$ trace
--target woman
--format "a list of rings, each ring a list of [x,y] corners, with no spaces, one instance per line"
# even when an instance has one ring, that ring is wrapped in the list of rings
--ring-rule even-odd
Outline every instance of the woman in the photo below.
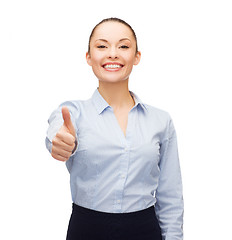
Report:
[[[67,169],[70,173],[70,179],[73,207],[67,234],[67,240],[106,240],[110,239],[127,240],[166,240],[183,239],[183,208],[182,185],[177,146],[176,135],[173,123],[168,113],[142,102],[135,93],[128,90],[128,82],[133,66],[139,63],[142,54],[138,50],[136,35],[130,25],[116,17],[102,20],[93,30],[89,39],[89,48],[86,54],[87,63],[91,66],[94,73],[99,81],[99,85],[90,99],[86,100],[67,101],[60,105],[50,116],[46,141],[46,145],[51,154],[55,159],[66,162]]]

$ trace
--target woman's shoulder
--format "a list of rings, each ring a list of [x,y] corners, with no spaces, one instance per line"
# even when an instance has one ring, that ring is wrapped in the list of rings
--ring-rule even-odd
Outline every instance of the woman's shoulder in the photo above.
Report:
[[[91,103],[90,99],[77,99],[73,100],[68,100],[61,102],[61,103],[58,108],[59,109],[60,109],[64,106],[66,106],[69,110],[71,113],[76,114],[81,114],[79,113],[84,112],[89,111],[89,110],[91,107]]]
[[[65,106],[75,108],[79,108],[82,100],[66,100],[62,102],[61,102],[59,106],[60,107]]]
[[[170,119],[170,115],[168,111],[165,110],[151,104],[149,104],[141,100],[139,96],[134,91],[130,91],[134,96],[137,102],[141,105],[144,110],[145,108],[145,112],[149,118],[150,116],[154,117],[155,116],[156,118],[160,118],[161,120]]]
[[[166,110],[160,108],[150,104],[144,103],[143,103],[147,110],[148,114],[159,118],[160,120],[165,121],[163,120],[169,121],[171,118],[170,113]]]

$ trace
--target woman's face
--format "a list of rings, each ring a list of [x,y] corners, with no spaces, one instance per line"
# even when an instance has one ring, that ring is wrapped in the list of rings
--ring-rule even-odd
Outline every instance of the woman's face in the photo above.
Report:
[[[87,63],[92,67],[93,71],[96,76],[100,81],[109,82],[114,82],[128,80],[134,64],[136,66],[139,62],[141,57],[141,53],[139,52],[136,53],[136,42],[132,32],[129,27],[121,23],[112,21],[110,22],[105,22],[101,24],[96,28],[94,33],[90,42],[90,55],[87,51],[86,55]]]

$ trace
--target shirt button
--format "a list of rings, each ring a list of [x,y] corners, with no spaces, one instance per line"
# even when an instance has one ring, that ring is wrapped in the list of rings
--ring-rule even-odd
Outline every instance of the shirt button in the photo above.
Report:
[[[128,148],[126,147],[123,149],[126,151],[128,151]]]
[[[120,200],[117,200],[117,203],[120,203]]]
[[[125,175],[120,176],[124,179],[125,177]]]

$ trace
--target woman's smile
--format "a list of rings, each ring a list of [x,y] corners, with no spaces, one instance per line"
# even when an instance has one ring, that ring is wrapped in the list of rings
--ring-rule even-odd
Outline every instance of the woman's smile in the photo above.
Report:
[[[113,72],[120,71],[124,66],[124,65],[117,62],[108,62],[102,65],[102,66],[106,71]]]

